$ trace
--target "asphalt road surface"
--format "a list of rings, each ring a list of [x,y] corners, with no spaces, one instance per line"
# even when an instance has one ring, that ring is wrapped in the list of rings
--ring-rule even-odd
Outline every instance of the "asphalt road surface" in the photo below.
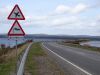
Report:
[[[100,75],[100,53],[98,52],[89,51],[84,49],[72,47],[62,45],[55,43],[44,43],[42,44],[43,46],[46,50],[47,51],[49,52],[52,57],[55,57],[55,60],[59,62],[61,67],[65,70],[65,72],[69,71],[71,72],[67,75]]]

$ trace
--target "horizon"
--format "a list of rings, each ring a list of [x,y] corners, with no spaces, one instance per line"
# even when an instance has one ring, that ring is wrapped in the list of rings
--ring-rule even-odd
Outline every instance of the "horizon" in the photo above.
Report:
[[[80,37],[81,36],[86,37],[84,36],[89,37],[100,37],[100,36],[94,35],[72,35],[60,34],[25,34],[25,36],[30,35],[39,35],[44,36],[42,35],[46,36],[44,35],[51,36],[79,36]],[[0,34],[1,37],[1,35],[8,36],[7,34]]]

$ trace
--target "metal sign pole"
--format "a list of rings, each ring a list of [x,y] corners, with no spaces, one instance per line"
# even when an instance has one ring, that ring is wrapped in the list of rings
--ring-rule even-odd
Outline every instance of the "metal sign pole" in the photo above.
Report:
[[[10,47],[10,39],[8,37],[8,47]]]
[[[11,37],[8,37],[9,44],[9,48],[11,48],[10,43]]]
[[[17,75],[17,49],[18,51],[17,42],[17,36],[16,39],[16,75]]]

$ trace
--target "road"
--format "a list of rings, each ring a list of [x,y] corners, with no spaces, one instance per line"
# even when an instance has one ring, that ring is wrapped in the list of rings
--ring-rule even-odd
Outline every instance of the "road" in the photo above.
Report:
[[[55,43],[44,43],[42,44],[43,46],[54,59],[55,57],[55,59],[59,64],[60,62],[60,66],[66,71],[64,72],[69,72],[69,74],[67,75],[100,75],[100,53],[86,50],[84,49],[72,47],[62,45]]]

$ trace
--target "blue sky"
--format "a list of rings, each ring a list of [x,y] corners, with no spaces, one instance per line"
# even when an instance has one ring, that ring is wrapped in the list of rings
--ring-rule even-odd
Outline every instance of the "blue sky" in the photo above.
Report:
[[[54,34],[71,35],[89,35],[100,36],[100,1],[98,0],[5,0],[7,1],[1,0],[0,3],[0,34],[4,34],[3,33],[7,34],[14,21],[12,20],[7,20],[7,18],[13,8],[15,4],[18,4],[22,11],[26,19],[25,21],[19,21],[26,34],[51,34],[56,35]]]

